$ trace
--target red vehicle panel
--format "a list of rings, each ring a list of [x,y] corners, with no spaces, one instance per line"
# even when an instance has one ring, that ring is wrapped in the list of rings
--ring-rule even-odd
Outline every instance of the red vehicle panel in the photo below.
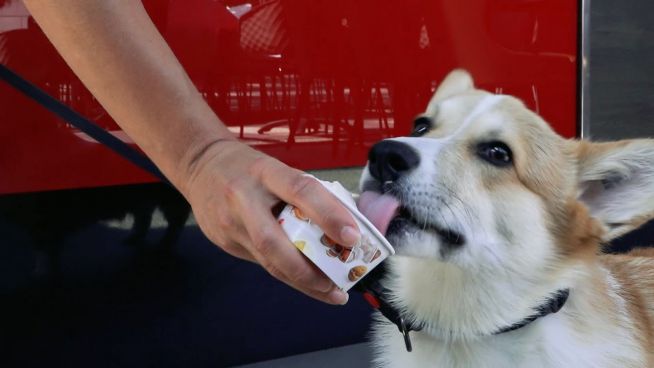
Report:
[[[414,115],[421,112],[438,82],[454,67],[462,67],[473,73],[478,86],[490,91],[515,95],[544,117],[561,135],[576,135],[577,99],[577,3],[565,0],[449,0],[390,1],[304,0],[212,1],[208,0],[150,1],[144,2],[149,13],[211,107],[240,139],[301,169],[314,169],[364,165],[368,148],[382,138],[409,133]],[[145,182],[155,179],[5,85],[0,83],[0,110],[4,121],[0,125],[0,194]],[[0,4],[0,61],[120,138],[130,141],[66,66],[18,0]]]

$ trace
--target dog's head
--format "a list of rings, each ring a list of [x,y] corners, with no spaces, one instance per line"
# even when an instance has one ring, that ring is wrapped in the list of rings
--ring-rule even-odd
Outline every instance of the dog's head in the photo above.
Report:
[[[465,287],[463,279],[495,278],[499,282],[514,282],[517,277],[526,283],[516,293],[533,292],[533,300],[543,296],[536,284],[551,287],[553,275],[572,261],[593,259],[599,244],[635,228],[654,215],[654,144],[647,140],[635,140],[616,143],[594,143],[565,139],[556,134],[541,118],[513,97],[493,94],[476,89],[469,74],[458,69],[446,77],[429,103],[425,113],[417,117],[412,137],[389,139],[378,143],[371,149],[368,163],[361,180],[362,193],[360,206],[387,235],[399,255],[422,264],[436,265],[449,270],[447,274],[439,273],[439,277],[460,278],[460,287]],[[413,265],[404,277],[426,278]],[[445,280],[440,279],[437,287],[442,287]],[[526,309],[532,300],[525,300]]]

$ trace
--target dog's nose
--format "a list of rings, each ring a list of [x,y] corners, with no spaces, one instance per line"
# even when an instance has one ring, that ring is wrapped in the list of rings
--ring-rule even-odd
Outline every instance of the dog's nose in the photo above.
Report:
[[[372,176],[383,183],[390,181],[395,181],[404,174],[418,166],[420,161],[419,155],[413,148],[406,144],[401,142],[390,140],[385,140],[374,145],[371,149],[368,156],[369,164],[369,170]]]

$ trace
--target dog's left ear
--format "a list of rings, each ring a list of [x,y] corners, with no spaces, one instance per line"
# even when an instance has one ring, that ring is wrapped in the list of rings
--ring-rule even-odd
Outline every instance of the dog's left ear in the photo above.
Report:
[[[474,82],[470,74],[466,71],[462,69],[455,69],[448,74],[439,85],[428,104],[425,115],[432,116],[435,114],[438,103],[445,99],[464,92],[474,89]]]
[[[577,152],[579,171],[579,193],[578,198],[587,205],[592,215],[603,223],[608,231],[604,236],[604,240],[611,240],[638,227],[654,217],[654,140],[638,139],[604,143],[594,143],[583,141],[578,143]]]

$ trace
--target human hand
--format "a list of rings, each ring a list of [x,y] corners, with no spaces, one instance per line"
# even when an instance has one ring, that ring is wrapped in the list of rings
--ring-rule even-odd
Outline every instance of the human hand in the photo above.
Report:
[[[341,244],[351,246],[357,242],[360,235],[357,225],[345,207],[315,179],[237,141],[227,140],[213,144],[196,159],[188,170],[187,178],[179,188],[190,203],[199,226],[210,240],[231,255],[258,263],[273,276],[300,291],[316,299],[333,304],[346,304],[348,295],[340,290],[315,266],[306,259],[292,244],[272,214],[272,208],[282,201],[298,207],[329,236]]]

